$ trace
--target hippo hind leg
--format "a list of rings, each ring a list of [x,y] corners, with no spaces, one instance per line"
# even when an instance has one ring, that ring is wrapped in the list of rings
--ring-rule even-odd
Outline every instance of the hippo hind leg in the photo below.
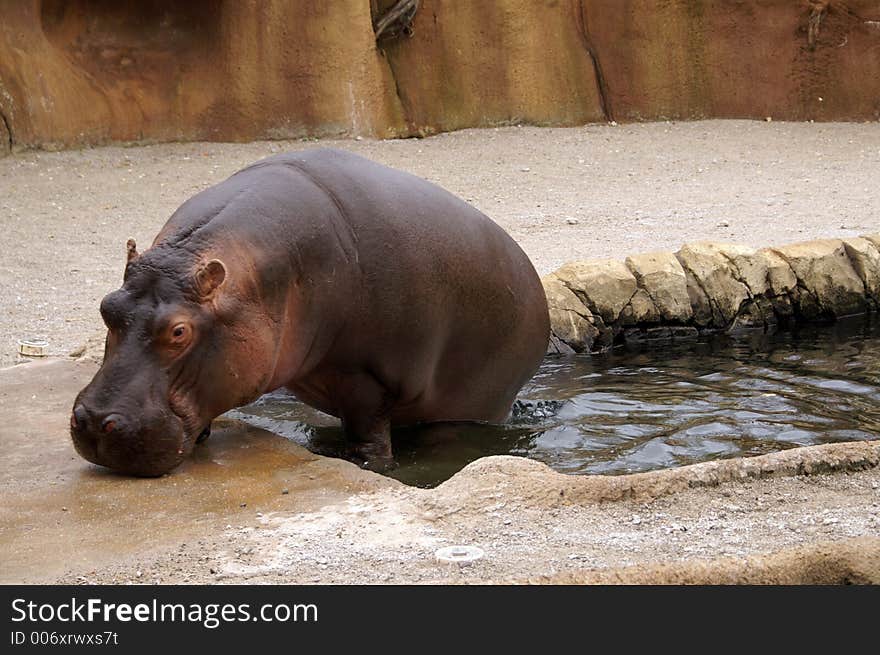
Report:
[[[341,413],[343,427],[348,445],[348,454],[350,459],[364,468],[380,472],[390,470],[395,465],[392,453],[389,412],[391,404],[386,391],[373,376],[363,374],[346,377],[342,396],[345,400]]]
[[[378,472],[383,472],[394,468],[395,463],[393,458],[390,435],[390,422],[388,418],[384,417],[365,422],[358,419],[343,419],[343,425],[348,443],[348,458],[363,468]]]

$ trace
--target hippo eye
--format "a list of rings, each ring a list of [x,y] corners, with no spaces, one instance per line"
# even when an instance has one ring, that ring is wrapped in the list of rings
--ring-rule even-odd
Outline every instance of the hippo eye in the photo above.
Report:
[[[171,336],[173,341],[179,342],[185,339],[187,332],[187,325],[184,323],[178,323],[173,326],[171,330]]]

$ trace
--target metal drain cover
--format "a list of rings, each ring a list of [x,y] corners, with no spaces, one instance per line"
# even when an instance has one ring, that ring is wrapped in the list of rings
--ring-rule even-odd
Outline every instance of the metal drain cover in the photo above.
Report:
[[[434,552],[438,561],[446,563],[470,564],[484,557],[485,553],[481,548],[475,546],[459,545],[441,548]]]

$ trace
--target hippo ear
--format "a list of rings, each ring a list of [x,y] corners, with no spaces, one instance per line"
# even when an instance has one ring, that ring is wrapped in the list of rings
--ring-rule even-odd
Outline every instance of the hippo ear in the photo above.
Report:
[[[216,259],[212,259],[202,266],[196,274],[196,285],[199,293],[203,299],[207,299],[211,297],[216,290],[222,285],[226,277],[226,268],[222,261]]]
[[[134,238],[129,238],[126,243],[127,255],[127,263],[131,262],[139,256],[137,249],[136,243]]]

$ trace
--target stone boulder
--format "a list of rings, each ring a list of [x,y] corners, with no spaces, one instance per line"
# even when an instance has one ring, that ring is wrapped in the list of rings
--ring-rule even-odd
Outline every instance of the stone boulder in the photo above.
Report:
[[[843,241],[836,239],[824,239],[792,244],[774,249],[790,266],[797,278],[799,287],[803,288],[799,302],[801,310],[807,318],[814,318],[820,315],[837,317],[860,313],[866,311],[865,285],[847,255],[846,248]],[[804,295],[809,295],[815,300],[816,308],[811,308]]]
[[[739,272],[733,265],[724,251],[731,252],[732,245],[709,242],[697,242],[684,245],[675,255],[685,271],[688,281],[688,288],[695,320],[702,326],[726,329],[732,326],[742,306],[751,296],[749,289],[738,277]]]
[[[854,269],[861,279],[869,296],[875,303],[880,302],[880,250],[875,242],[863,237],[843,239],[845,251]]]
[[[649,297],[661,320],[671,322],[687,322],[692,318],[693,314],[687,288],[686,275],[680,263],[672,253],[664,252],[651,252],[628,257],[625,262],[627,267],[634,275],[639,286]]]
[[[621,261],[607,259],[582,262],[571,262],[556,271],[555,275],[562,283],[577,295],[591,312],[601,317],[606,325],[611,325],[617,321],[625,307],[629,305],[638,288],[635,277]]]
[[[612,260],[570,262],[543,280],[547,294],[553,331],[550,352],[593,351],[618,341],[637,342],[691,338],[703,330],[734,330],[840,317],[870,311],[880,306],[880,233],[856,238],[818,240],[774,248],[757,249],[739,244],[700,242],[685,244],[677,253],[655,252],[632,255],[622,263]]]
[[[767,250],[759,250],[739,244],[715,243],[717,249],[729,262],[733,276],[748,289],[749,299],[742,304],[731,326],[732,329],[741,328],[762,327],[778,323],[778,319],[786,319],[794,314],[790,295],[796,291],[797,280],[787,263],[778,256]]]
[[[542,278],[549,310],[552,336],[549,351],[561,354],[587,352],[591,350],[600,332],[592,322],[593,316],[573,292],[560,281],[554,274]]]
[[[765,295],[768,284],[767,278],[768,276],[766,259],[762,257],[756,249],[739,244],[715,243],[711,245],[727,259],[731,272],[736,279],[745,286],[751,296]]]
[[[784,296],[796,292],[797,288],[797,278],[794,272],[788,263],[779,254],[768,248],[764,249],[758,251],[758,255],[764,262],[767,272],[767,283],[768,291],[771,296]]]
[[[876,234],[863,235],[862,239],[863,238],[871,242],[874,246],[880,250],[880,233],[874,233]]]

